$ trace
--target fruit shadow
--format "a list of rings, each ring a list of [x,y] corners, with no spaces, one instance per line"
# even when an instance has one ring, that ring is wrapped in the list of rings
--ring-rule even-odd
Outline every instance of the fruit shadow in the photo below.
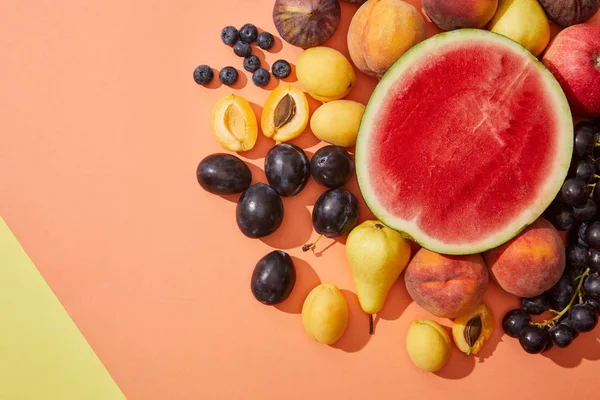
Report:
[[[297,75],[296,72],[296,65],[290,62],[288,62],[291,68],[291,72],[290,73],[286,78],[282,78],[281,80],[288,83],[293,83],[298,81]]]
[[[343,288],[341,291],[348,305],[348,323],[345,331],[342,337],[335,343],[331,347],[350,353],[356,352],[364,348],[371,338],[372,335],[369,334],[369,320],[368,316],[361,308],[356,294]]]
[[[404,280],[401,276],[394,284],[390,290],[386,299],[384,306],[380,312],[374,316],[374,330],[376,333],[378,323],[381,319],[386,320],[395,320],[399,319],[407,308],[412,303],[412,299],[408,293],[405,285]]]
[[[439,377],[450,380],[456,380],[465,378],[473,372],[476,364],[476,359],[472,356],[468,356],[460,351],[453,343],[451,346],[451,353],[448,361],[440,370],[435,373]],[[446,326],[445,329],[449,330]],[[449,332],[450,336],[451,332]]]
[[[247,86],[248,80],[248,79],[244,72],[246,71],[242,69],[237,69],[239,77],[238,78],[237,82],[230,86],[231,88],[237,90],[242,89]]]
[[[313,231],[311,213],[302,202],[301,198],[295,197],[287,197],[282,198],[284,206],[284,214],[282,224],[275,233],[260,239],[267,245],[275,249],[286,249],[299,248],[308,242]]]
[[[541,354],[548,358],[558,365],[565,368],[573,368],[579,366],[584,359],[592,361],[600,360],[600,324],[593,331],[580,333],[567,348],[559,348],[555,346],[548,351]]]
[[[302,310],[303,304],[310,291],[322,282],[316,272],[308,262],[298,257],[292,256],[292,258],[296,271],[296,282],[290,296],[283,302],[275,306],[280,311],[293,314],[300,314]]]
[[[242,157],[254,160],[260,159],[264,158],[269,149],[275,145],[274,140],[266,137],[263,133],[260,127],[260,123],[263,107],[253,102],[250,102],[250,105],[257,119],[258,125],[258,134],[257,141],[254,147],[250,150],[243,152],[237,153]]]

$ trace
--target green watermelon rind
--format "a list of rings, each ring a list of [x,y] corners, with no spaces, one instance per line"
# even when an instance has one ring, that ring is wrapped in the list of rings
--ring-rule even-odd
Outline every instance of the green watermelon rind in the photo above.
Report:
[[[481,29],[472,29],[464,28],[437,34],[415,45],[400,57],[383,76],[373,92],[366,106],[360,126],[355,149],[355,159],[358,187],[368,208],[378,220],[424,248],[442,254],[455,255],[478,254],[499,246],[511,240],[539,218],[555,198],[566,178],[571,161],[573,146],[573,119],[567,99],[559,83],[549,70],[528,50],[516,42],[502,35]],[[547,92],[551,94],[560,117],[561,133],[561,145],[557,146],[558,153],[554,169],[553,178],[547,181],[542,196],[538,197],[536,206],[528,208],[505,229],[492,236],[475,243],[453,244],[429,237],[418,229],[413,222],[400,220],[390,215],[378,201],[376,196],[370,189],[368,175],[368,166],[365,160],[369,144],[370,122],[378,114],[379,106],[390,88],[402,74],[403,71],[423,56],[441,46],[451,43],[468,43],[469,40],[486,40],[493,44],[508,47],[533,62],[545,79]]]

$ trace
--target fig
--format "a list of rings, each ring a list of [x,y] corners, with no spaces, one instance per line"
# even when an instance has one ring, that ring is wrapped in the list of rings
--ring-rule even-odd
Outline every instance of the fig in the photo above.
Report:
[[[600,8],[600,0],[538,0],[544,9],[550,20],[564,27],[566,27],[585,22],[593,17]]]
[[[321,45],[331,38],[339,26],[341,17],[341,8],[339,0],[276,0],[273,10],[273,17],[274,23],[279,34],[285,41],[293,45],[304,49]]]
[[[352,4],[363,4],[368,0],[343,0],[346,2]]]

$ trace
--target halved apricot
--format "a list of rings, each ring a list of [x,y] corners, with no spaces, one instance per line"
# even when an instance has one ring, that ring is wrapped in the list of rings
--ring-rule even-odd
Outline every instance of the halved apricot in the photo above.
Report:
[[[297,87],[290,85],[282,85],[271,92],[265,103],[262,114],[261,121],[261,126],[265,136],[273,139],[278,142],[285,142],[294,139],[304,132],[308,124],[309,118],[309,105],[305,94]]]
[[[473,311],[468,314],[459,317],[455,319],[452,328],[453,338],[457,348],[468,355],[476,354],[480,351],[484,344],[490,337],[494,328],[494,320],[492,312],[486,305],[482,303]]]
[[[249,102],[245,99],[234,94],[230,94],[221,98],[214,106],[212,122],[214,134],[218,142],[226,149],[232,151],[239,152],[251,150],[255,146],[258,135],[258,122]]]

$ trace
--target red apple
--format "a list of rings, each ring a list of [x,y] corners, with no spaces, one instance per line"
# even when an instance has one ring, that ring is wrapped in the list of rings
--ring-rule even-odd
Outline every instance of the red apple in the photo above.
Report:
[[[600,116],[600,25],[584,23],[570,26],[560,31],[548,47],[542,61],[557,79],[566,95],[574,115],[582,117],[591,117]]]

